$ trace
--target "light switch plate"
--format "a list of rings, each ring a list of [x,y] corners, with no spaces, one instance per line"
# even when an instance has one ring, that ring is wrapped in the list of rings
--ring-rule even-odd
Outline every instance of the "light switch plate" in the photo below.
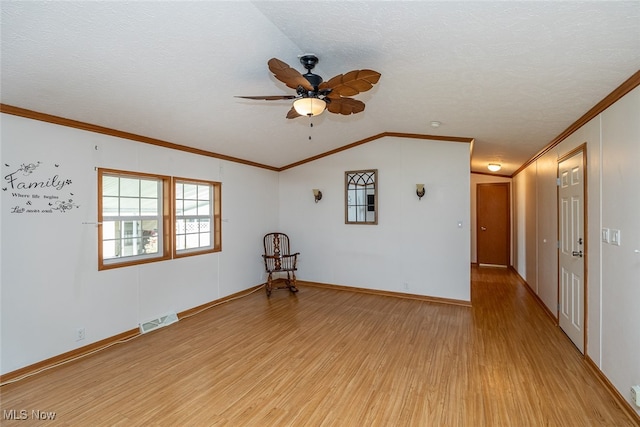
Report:
[[[610,241],[612,245],[620,246],[621,244],[621,234],[620,230],[611,229],[610,232]]]
[[[610,230],[607,228],[602,228],[602,242],[606,243],[610,243]]]

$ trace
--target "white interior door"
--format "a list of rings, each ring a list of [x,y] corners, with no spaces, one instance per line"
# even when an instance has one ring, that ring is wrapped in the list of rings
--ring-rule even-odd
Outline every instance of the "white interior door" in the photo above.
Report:
[[[559,162],[559,189],[558,194],[559,226],[559,325],[580,351],[584,354],[585,294],[585,266],[586,246],[584,228],[584,188],[584,167],[583,150]]]

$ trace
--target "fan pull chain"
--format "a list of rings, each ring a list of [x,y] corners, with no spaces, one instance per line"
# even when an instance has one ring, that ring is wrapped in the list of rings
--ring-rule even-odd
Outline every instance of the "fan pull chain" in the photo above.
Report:
[[[309,116],[309,122],[310,128],[311,128],[309,133],[310,133],[309,137],[308,138],[310,142],[312,139],[311,133],[311,129],[313,128],[312,116]]]

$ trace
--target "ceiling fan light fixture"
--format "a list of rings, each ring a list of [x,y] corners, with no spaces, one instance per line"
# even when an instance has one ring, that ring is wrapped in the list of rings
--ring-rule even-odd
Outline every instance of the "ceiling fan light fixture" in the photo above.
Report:
[[[312,117],[321,114],[325,110],[326,106],[326,101],[319,98],[313,97],[305,97],[298,99],[293,102],[293,107],[297,113],[303,116],[307,116]]]
[[[501,165],[496,163],[491,163],[489,164],[488,165],[488,169],[493,172],[496,172],[500,170],[501,169]]]

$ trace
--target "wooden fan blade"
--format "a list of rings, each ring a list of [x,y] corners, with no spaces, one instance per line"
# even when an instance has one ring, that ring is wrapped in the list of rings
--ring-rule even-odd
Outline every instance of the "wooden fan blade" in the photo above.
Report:
[[[381,76],[381,74],[380,73],[373,70],[368,69],[364,69],[359,71],[358,75],[358,79],[362,79],[367,81],[372,84],[376,84],[379,80]]]
[[[323,83],[319,87],[319,89],[332,89],[332,93],[328,95],[332,99],[342,96],[353,96],[369,90],[379,81],[381,74],[375,71],[367,69],[362,70],[354,70],[347,73],[338,75]]]
[[[287,119],[293,119],[299,117],[301,117],[301,115],[297,113],[297,111],[292,107],[288,112],[286,116]]]
[[[297,95],[281,95],[277,96],[276,95],[272,96],[235,96],[236,98],[240,98],[256,100],[266,100],[270,101],[275,100],[287,100],[294,99],[298,97]]]
[[[278,80],[282,82],[289,87],[296,90],[300,86],[309,91],[313,91],[313,88],[307,79],[302,74],[285,63],[275,58],[273,58],[268,61],[268,66],[270,70]]]
[[[332,113],[346,115],[355,114],[364,111],[366,105],[361,101],[350,98],[339,98],[335,99],[330,99],[330,102],[327,103],[327,110]]]

